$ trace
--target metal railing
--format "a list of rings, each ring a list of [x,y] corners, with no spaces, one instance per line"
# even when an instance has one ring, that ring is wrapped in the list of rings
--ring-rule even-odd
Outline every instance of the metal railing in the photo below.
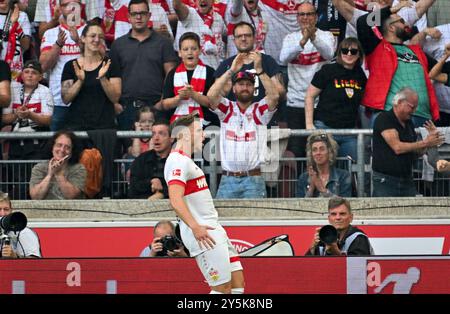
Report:
[[[351,135],[357,137],[357,160],[338,158],[338,167],[350,170],[354,179],[354,187],[356,196],[370,196],[370,178],[371,172],[370,159],[367,150],[367,139],[372,136],[372,130],[365,129],[343,130],[328,129],[322,131],[335,135]],[[16,191],[15,195],[22,199],[27,198],[28,184],[31,168],[40,160],[0,160],[0,190],[6,191],[12,188]],[[294,197],[297,183],[298,176],[305,170],[306,158],[297,158],[281,157],[279,173],[276,180],[266,181],[269,197]],[[217,150],[215,144],[220,132],[206,130],[206,136],[212,144],[208,149],[209,160],[195,159],[207,176],[210,188],[214,196],[217,190],[221,172],[220,162],[216,155]],[[419,160],[414,168],[414,176],[419,193],[425,196],[445,196],[449,194],[450,178],[445,174],[434,174],[435,181],[431,183],[421,180],[421,161]],[[114,170],[115,174],[111,183],[111,197],[124,198],[128,189],[128,181],[124,170],[127,164],[131,163],[132,159],[115,159],[114,164]],[[0,132],[0,140],[35,139],[46,139],[52,136],[54,132]],[[148,131],[117,131],[117,138],[149,138],[152,133]],[[317,130],[291,130],[291,136],[308,136]],[[443,158],[450,158],[450,150],[447,144],[439,148]],[[79,138],[88,138],[87,132],[74,132]]]

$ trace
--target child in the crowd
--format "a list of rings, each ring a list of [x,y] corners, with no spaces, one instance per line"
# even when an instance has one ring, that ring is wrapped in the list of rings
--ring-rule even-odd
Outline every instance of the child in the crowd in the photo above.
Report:
[[[198,35],[192,32],[187,32],[180,37],[179,44],[179,55],[181,62],[176,68],[168,73],[163,90],[162,108],[165,110],[175,110],[170,120],[172,122],[182,115],[198,112],[202,121],[206,120],[211,121],[210,116],[205,116],[209,110],[203,110],[202,107],[209,108],[209,100],[206,95],[210,87],[214,81],[214,69],[208,66],[203,64],[199,57],[201,53],[200,39]]]
[[[148,151],[152,149],[151,138],[133,138],[131,144],[128,148],[127,152],[124,156],[125,159],[130,159],[131,161],[124,164],[124,171],[127,181],[129,181],[129,169],[132,161],[142,153]],[[147,106],[144,106],[137,112],[134,127],[134,131],[150,131],[152,126],[155,121],[155,114],[153,109]]]

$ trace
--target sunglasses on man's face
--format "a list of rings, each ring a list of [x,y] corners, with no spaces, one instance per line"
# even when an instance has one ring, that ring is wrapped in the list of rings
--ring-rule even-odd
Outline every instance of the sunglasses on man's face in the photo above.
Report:
[[[341,51],[342,54],[346,55],[350,52],[351,55],[357,55],[359,51],[359,49],[353,48],[342,48]]]

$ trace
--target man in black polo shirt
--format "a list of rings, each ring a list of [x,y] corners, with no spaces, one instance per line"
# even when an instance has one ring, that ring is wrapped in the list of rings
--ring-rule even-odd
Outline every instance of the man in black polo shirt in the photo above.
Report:
[[[0,131],[2,127],[2,108],[10,106],[11,98],[10,84],[11,78],[11,73],[9,65],[4,61],[0,59]],[[2,146],[0,142],[0,160],[2,160]]]
[[[437,146],[443,143],[444,138],[431,121],[429,121],[424,125],[428,132],[428,136],[423,140],[417,141],[417,136],[411,118],[418,105],[418,95],[414,90],[408,87],[404,87],[393,97],[393,110],[381,112],[374,122],[373,137],[373,162],[372,166],[373,172],[372,178],[373,190],[372,197],[401,196],[416,196],[416,191],[414,185],[412,174],[413,162],[417,156],[422,155],[429,148]]]
[[[110,55],[113,63],[116,62],[120,65],[122,76],[122,92],[120,103],[116,105],[116,112],[120,112],[118,116],[119,130],[131,130],[135,120],[136,112],[141,106],[147,105],[152,107],[160,103],[164,79],[167,73],[175,66],[178,59],[170,40],[154,31],[147,26],[151,14],[147,0],[131,0],[128,7],[128,17],[132,26],[131,32],[117,39],[112,45]]]

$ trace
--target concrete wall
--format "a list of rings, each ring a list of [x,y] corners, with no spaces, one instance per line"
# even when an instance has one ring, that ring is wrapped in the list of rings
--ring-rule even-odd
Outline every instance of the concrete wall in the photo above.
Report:
[[[158,220],[162,218],[174,219],[175,215],[167,200],[156,201],[138,200],[112,200],[103,200],[51,201],[13,201],[13,208],[25,213],[30,221],[107,221]],[[326,218],[327,208],[327,199],[267,199],[263,200],[219,200],[215,201],[221,219],[234,220],[277,220],[322,219]],[[450,198],[430,198],[416,197],[414,198],[357,198],[349,199],[356,219],[450,219]]]

